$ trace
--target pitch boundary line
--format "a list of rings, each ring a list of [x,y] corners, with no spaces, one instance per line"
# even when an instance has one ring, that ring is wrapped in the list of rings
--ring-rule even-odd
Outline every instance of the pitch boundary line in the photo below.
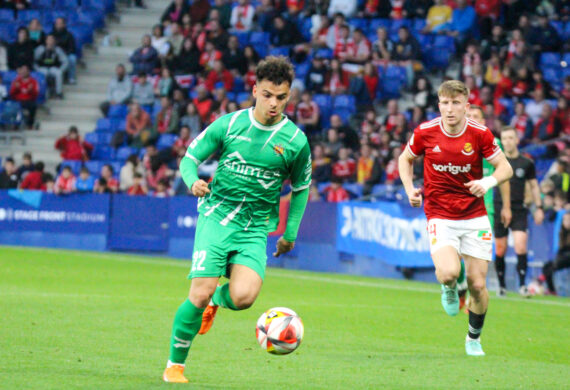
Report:
[[[400,286],[382,282],[372,282],[340,279],[323,276],[302,274],[299,272],[313,272],[302,270],[292,270],[276,268],[269,268],[268,272],[271,276],[285,278],[343,285],[396,290],[427,293],[440,294],[440,291],[436,288],[409,286]],[[79,254],[91,257],[127,263],[131,263],[174,266],[184,268],[189,268],[190,260],[171,260],[163,258],[158,259],[148,258],[143,258],[144,255],[130,255],[112,254],[84,251],[49,248],[19,247],[15,246],[4,246],[14,249],[22,249],[45,252],[65,252]],[[565,307],[570,309],[570,303],[554,301],[549,301],[528,299],[513,297],[502,297],[500,300],[524,303]],[[346,276],[359,276],[355,275],[338,274]]]

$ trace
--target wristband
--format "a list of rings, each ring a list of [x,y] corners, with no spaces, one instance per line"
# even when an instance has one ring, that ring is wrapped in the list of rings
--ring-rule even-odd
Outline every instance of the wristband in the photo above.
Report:
[[[482,179],[478,180],[478,183],[485,189],[485,193],[486,192],[491,188],[497,185],[498,183],[497,179],[496,178],[492,176],[487,176],[489,177],[485,177]]]

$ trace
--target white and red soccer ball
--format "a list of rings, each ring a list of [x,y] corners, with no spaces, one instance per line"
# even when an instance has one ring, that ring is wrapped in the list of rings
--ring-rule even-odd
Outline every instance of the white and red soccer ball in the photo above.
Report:
[[[277,307],[268,310],[259,317],[256,327],[256,336],[261,348],[270,353],[279,355],[288,354],[294,351],[301,343],[304,333],[304,327],[301,319],[293,310],[283,307]]]

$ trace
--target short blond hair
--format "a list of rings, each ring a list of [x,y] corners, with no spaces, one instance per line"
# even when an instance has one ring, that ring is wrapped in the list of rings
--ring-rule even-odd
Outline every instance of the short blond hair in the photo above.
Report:
[[[470,94],[469,88],[462,82],[458,80],[450,80],[441,84],[438,90],[438,96],[442,96],[454,98],[458,95],[462,95],[468,98]]]

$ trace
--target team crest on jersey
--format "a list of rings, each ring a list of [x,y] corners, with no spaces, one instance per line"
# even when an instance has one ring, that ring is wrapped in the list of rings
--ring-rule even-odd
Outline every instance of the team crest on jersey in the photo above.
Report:
[[[463,154],[468,156],[473,154],[474,152],[473,148],[471,143],[467,142],[464,146],[461,152]]]
[[[278,144],[276,145],[275,145],[273,149],[276,154],[279,155],[283,155],[284,151],[284,147],[282,145]]]

